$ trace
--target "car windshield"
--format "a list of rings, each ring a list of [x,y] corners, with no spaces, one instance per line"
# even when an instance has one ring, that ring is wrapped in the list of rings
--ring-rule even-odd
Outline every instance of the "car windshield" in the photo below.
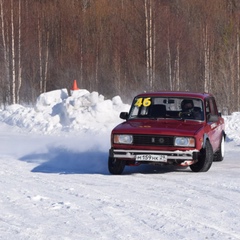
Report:
[[[147,97],[136,97],[133,102],[132,106],[130,110],[129,119],[140,118],[145,118],[154,119],[158,118],[179,119],[188,119],[202,121],[204,120],[203,101],[197,98],[165,97]]]

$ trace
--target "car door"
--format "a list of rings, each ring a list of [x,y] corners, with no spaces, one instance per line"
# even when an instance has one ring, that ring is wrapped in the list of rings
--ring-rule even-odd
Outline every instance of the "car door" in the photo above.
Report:
[[[217,150],[220,144],[221,139],[221,135],[220,118],[217,109],[216,103],[214,98],[212,97],[208,99],[207,99],[205,104],[206,108],[206,111],[207,123],[209,127],[209,131],[208,135],[214,152]]]

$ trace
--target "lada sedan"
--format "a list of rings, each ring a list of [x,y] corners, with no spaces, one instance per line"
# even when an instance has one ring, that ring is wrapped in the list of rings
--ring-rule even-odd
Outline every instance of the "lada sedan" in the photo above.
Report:
[[[111,174],[122,174],[126,165],[133,166],[137,166],[141,164],[165,164],[185,166],[189,166],[193,172],[205,172],[209,170],[213,161],[222,161],[224,156],[224,145],[225,135],[224,120],[218,111],[214,96],[207,93],[177,92],[156,92],[152,93],[143,93],[138,95],[134,98],[129,112],[120,112],[120,118],[126,120],[114,128],[111,134],[111,149],[109,150],[108,169]]]

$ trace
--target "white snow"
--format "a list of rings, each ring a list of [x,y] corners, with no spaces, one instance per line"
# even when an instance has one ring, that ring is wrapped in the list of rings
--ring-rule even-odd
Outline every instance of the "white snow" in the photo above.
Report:
[[[240,166],[239,162],[240,146],[240,113],[234,113],[230,116],[225,116],[227,137],[225,159],[221,162],[214,162],[210,170],[205,173],[193,173],[187,168],[159,167],[149,166],[127,167],[122,176],[113,176],[108,173],[107,166],[108,150],[110,146],[110,133],[112,128],[120,122],[119,115],[120,111],[128,111],[130,106],[122,102],[121,98],[117,96],[110,100],[96,92],[91,93],[86,90],[78,90],[69,95],[66,89],[62,89],[43,94],[38,98],[34,107],[29,107],[18,105],[13,105],[0,110],[0,164],[0,239],[17,239],[21,240],[30,239],[38,240],[57,239],[134,239],[138,240],[155,239],[167,240],[178,239],[198,240],[203,239],[214,239],[218,240],[233,239],[240,239]]]

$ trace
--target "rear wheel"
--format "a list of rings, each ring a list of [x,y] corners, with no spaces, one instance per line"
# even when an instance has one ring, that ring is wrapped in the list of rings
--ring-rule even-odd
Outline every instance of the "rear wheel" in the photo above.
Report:
[[[223,135],[222,137],[220,147],[218,151],[216,153],[215,151],[214,157],[214,161],[223,161],[224,157],[224,142],[225,140]]]
[[[199,157],[198,162],[190,166],[191,170],[194,172],[207,172],[210,168],[212,164],[213,160],[213,150],[211,145],[209,141],[210,140],[207,140],[205,146],[206,147],[202,149]]]
[[[110,157],[109,156],[108,163],[108,168],[110,173],[115,175],[119,175],[122,174],[123,171],[125,167],[125,161]]]

